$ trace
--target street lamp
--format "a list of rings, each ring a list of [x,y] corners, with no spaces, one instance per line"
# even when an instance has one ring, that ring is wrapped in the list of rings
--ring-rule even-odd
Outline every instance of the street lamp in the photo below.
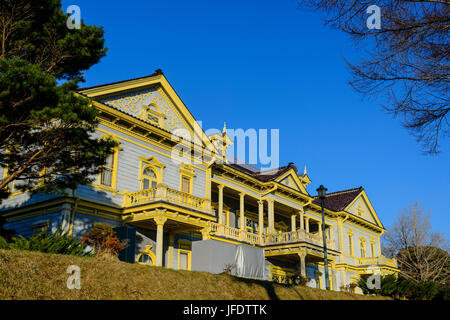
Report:
[[[327,188],[326,188],[322,185],[321,184],[317,190],[319,198],[321,202],[322,218],[322,230],[324,254],[324,260],[325,278],[326,290],[330,290],[329,276],[328,267],[327,251],[326,240],[325,222],[324,207],[324,202],[326,195]]]

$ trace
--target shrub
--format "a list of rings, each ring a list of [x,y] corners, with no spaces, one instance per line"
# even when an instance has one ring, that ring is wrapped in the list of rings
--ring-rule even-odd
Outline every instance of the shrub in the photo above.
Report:
[[[1,236],[0,237],[0,249],[7,249],[9,248],[9,244],[7,243],[6,239]]]
[[[93,223],[92,228],[88,232],[83,234],[81,240],[85,245],[91,245],[96,253],[110,253],[116,255],[121,251],[127,247],[127,241],[121,241],[116,235],[115,237],[116,232],[114,231],[112,226],[106,223]]]
[[[43,232],[33,236],[27,239],[22,236],[16,237],[12,237],[11,242],[7,243],[5,248],[21,250],[38,251],[46,253],[66,254],[67,255],[83,256],[87,245],[83,244],[79,239],[72,237],[58,230],[57,232],[52,234]],[[5,243],[0,240],[0,247],[5,245]]]
[[[308,277],[303,277],[300,272],[297,271],[293,273],[292,278],[290,282],[293,284],[302,286],[306,286],[306,284],[312,279]]]
[[[358,285],[362,290],[364,294],[377,294],[385,296],[388,296],[399,299],[430,300],[438,296],[442,291],[438,284],[435,282],[422,282],[418,283],[401,277],[397,277],[393,275],[389,275],[381,276],[380,289],[368,289],[367,284],[367,278],[371,275],[361,275]]]

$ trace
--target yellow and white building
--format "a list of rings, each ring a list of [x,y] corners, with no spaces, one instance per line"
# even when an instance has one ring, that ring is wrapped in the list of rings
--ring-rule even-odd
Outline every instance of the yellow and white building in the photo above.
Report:
[[[322,224],[320,201],[308,192],[307,187],[311,181],[306,172],[299,173],[293,164],[264,172],[226,161],[221,151],[232,144],[225,131],[208,137],[159,69],[150,76],[82,89],[78,93],[91,99],[93,106],[99,110],[99,124],[95,134],[99,137],[111,136],[119,142],[119,146],[108,158],[95,182],[88,186],[80,186],[66,195],[14,193],[1,206],[1,213],[6,219],[6,227],[26,236],[45,228],[56,230],[60,226],[78,238],[90,228],[93,222],[107,222],[117,227],[119,237],[130,239],[130,245],[121,255],[122,260],[170,268],[205,271],[219,273],[228,268],[235,275],[288,283],[296,272],[310,279],[308,286],[325,288],[322,230],[326,230],[331,289],[341,290],[356,282],[360,274],[397,273],[397,262],[381,255],[380,237],[385,230],[363,187],[328,194],[325,200],[325,225]],[[190,137],[181,137],[177,132],[187,132]]]

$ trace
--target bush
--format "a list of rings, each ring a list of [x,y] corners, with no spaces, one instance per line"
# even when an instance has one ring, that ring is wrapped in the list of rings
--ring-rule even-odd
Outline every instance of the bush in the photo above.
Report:
[[[386,296],[388,296],[399,299],[428,300],[436,298],[443,291],[441,291],[438,283],[434,282],[422,282],[418,283],[401,277],[397,277],[393,275],[389,275],[381,276],[380,289],[368,289],[367,284],[367,280],[370,275],[361,275],[357,285],[362,289],[364,294],[376,294]]]
[[[127,247],[127,241],[121,241],[116,235],[115,237],[116,232],[114,231],[112,226],[106,223],[93,223],[92,228],[88,232],[83,234],[81,240],[85,245],[91,245],[96,253],[110,253],[116,255],[121,251]]]
[[[0,249],[8,249],[9,247],[9,245],[5,238],[4,239],[1,235],[0,237]]]
[[[10,243],[6,243],[5,249],[14,249],[21,250],[38,251],[46,253],[66,254],[67,255],[83,256],[87,245],[83,244],[79,239],[72,237],[58,230],[56,233],[52,234],[42,232],[27,239],[22,236],[12,238]],[[5,242],[0,239],[0,247],[5,246]]]
[[[295,285],[306,286],[307,284],[311,279],[312,278],[304,277],[303,277],[299,271],[293,273],[290,283],[291,283]]]

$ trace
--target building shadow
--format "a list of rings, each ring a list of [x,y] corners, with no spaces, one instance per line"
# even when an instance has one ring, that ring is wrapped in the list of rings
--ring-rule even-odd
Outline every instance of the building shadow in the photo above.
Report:
[[[233,281],[236,281],[245,283],[248,285],[253,285],[262,286],[266,291],[268,295],[270,300],[280,300],[278,296],[276,295],[273,282],[269,281],[244,278],[237,277],[233,276]],[[286,285],[278,284],[277,285],[284,286]]]

